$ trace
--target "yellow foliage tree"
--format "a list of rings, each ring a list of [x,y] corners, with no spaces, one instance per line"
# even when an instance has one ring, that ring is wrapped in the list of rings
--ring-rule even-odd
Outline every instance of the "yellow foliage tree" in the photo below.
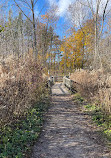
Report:
[[[85,63],[87,60],[88,55],[90,55],[92,53],[93,49],[92,45],[94,38],[94,23],[92,19],[87,21],[86,21],[80,29],[76,30],[72,29],[73,30],[70,36],[69,37],[65,37],[61,46],[60,51],[64,52],[63,53],[63,56],[61,61],[60,63],[62,70],[63,68],[65,72],[66,70],[64,69],[67,69],[72,72],[73,69],[79,68],[83,68]]]

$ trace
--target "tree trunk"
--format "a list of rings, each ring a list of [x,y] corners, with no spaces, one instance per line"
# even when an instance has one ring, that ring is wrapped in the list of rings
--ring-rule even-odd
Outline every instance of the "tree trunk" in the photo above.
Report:
[[[36,60],[38,54],[37,47],[36,33],[36,28],[35,21],[34,8],[33,4],[32,3],[32,7],[33,21],[33,53],[35,57]]]
[[[97,28],[97,17],[96,15],[95,24],[95,47],[94,60],[94,68],[97,69],[97,65],[98,53],[98,41],[97,37],[98,39]]]
[[[66,48],[65,50],[65,54],[64,67],[64,75],[67,75],[67,67],[66,62],[67,64],[66,52]]]

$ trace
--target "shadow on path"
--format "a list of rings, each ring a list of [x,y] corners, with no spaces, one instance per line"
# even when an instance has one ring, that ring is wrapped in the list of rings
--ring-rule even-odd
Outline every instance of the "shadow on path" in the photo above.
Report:
[[[58,95],[56,96],[61,95],[68,95],[69,94],[70,96],[70,92],[66,89],[62,83],[56,83],[56,84],[52,86],[52,95]]]
[[[104,144],[104,142],[98,134],[99,132],[97,128],[92,125],[88,115],[84,115],[84,114],[81,109],[77,104],[72,102],[72,98],[71,95],[66,95],[70,93],[65,89],[63,88],[62,84],[58,83],[52,87],[53,92],[52,99],[52,105],[49,110],[45,117],[46,119],[43,129],[42,133],[41,133],[40,137],[35,145],[33,150],[32,157],[30,158],[110,158],[110,155],[106,148]]]

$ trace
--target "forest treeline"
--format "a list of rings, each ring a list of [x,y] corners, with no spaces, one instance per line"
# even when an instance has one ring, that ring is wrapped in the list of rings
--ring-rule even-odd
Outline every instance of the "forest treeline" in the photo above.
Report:
[[[29,19],[27,16],[25,17],[23,12],[19,8],[18,14],[16,15],[15,16],[13,10],[9,10],[9,12],[5,15],[1,16],[1,23],[0,42],[1,40],[0,47],[1,52],[0,50],[1,61],[5,60],[6,57],[12,56],[17,60],[25,59],[26,58],[28,54],[33,54],[33,58],[37,59],[38,62],[42,64],[40,65],[47,68],[49,70],[53,63],[53,67],[54,69],[54,64],[57,60],[57,54],[59,57],[60,53],[60,50],[59,50],[61,42],[58,35],[55,32],[56,22],[57,24],[58,19],[54,14],[55,7],[51,9],[45,12],[45,14],[39,16],[39,17],[32,19],[29,15]],[[3,17],[6,16],[6,18]]]
[[[68,29],[65,30],[65,33],[63,38],[58,35],[56,30],[58,22],[60,17],[56,15],[57,10],[57,6],[53,5],[53,7],[46,10],[46,12],[42,15],[42,10],[38,16],[35,15],[34,8],[37,2],[32,0],[33,3],[26,1],[23,2],[14,0],[13,3],[16,8],[16,12],[10,9],[9,11],[5,12],[6,8],[4,9],[2,2],[1,5],[1,15],[0,19],[1,23],[0,28],[0,52],[1,60],[6,58],[7,56],[12,55],[17,59],[24,58],[24,60],[28,53],[32,53],[34,57],[38,59],[38,60],[45,69],[50,72],[52,69],[52,74],[58,72],[64,73],[71,72],[78,68],[92,69],[96,68],[96,69],[104,67],[108,72],[110,68],[109,66],[110,62],[111,36],[111,29],[110,6],[110,1],[108,0],[103,4],[100,2],[94,2],[95,9],[93,5],[89,5],[88,0],[87,1],[87,5],[83,5],[81,1],[73,2],[69,7],[67,11],[69,16],[67,20],[69,24],[66,23]],[[24,6],[32,11],[29,15],[27,13],[28,11],[24,9]],[[65,28],[61,23],[61,27]]]

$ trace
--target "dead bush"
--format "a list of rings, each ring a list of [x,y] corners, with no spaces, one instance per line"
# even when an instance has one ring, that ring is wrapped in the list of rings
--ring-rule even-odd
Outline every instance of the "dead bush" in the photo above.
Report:
[[[0,115],[1,123],[0,121],[1,126],[3,124],[9,123],[14,119],[17,117],[19,117],[25,113],[33,104],[39,100],[40,100],[41,95],[45,92],[44,80],[42,76],[42,69],[40,65],[34,60],[33,60],[30,56],[25,59],[25,62],[21,60],[22,61],[14,61],[14,59],[10,60],[12,61],[10,63],[9,61],[5,63],[5,67],[7,67],[8,71],[6,74],[2,70],[4,66],[4,65],[1,64],[1,72],[2,76],[0,82],[1,86],[0,87]]]
[[[76,73],[71,74],[70,79],[74,81],[74,88],[75,86],[77,91],[78,91],[85,97],[89,100],[100,104],[97,105],[100,105],[101,109],[105,111],[107,113],[111,113],[111,76],[109,74],[105,74],[102,70],[94,71],[96,70],[90,71],[82,70],[78,70],[74,72]]]

